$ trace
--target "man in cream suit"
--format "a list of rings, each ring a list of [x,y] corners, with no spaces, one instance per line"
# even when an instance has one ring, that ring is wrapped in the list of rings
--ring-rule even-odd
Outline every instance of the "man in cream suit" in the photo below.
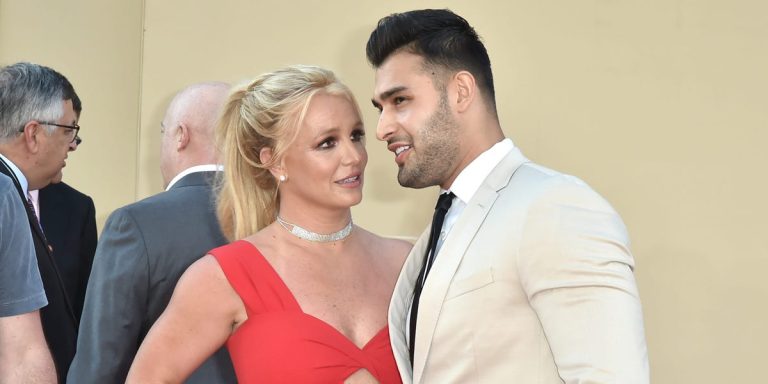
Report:
[[[413,189],[439,185],[446,197],[441,198],[433,220],[434,234],[429,228],[416,243],[403,268],[393,295],[389,313],[390,336],[404,383],[648,383],[649,372],[640,301],[633,273],[634,262],[628,248],[628,235],[620,217],[608,203],[582,181],[530,162],[503,133],[497,115],[489,56],[472,27],[464,19],[447,10],[421,10],[392,15],[381,20],[368,41],[367,56],[376,70],[373,103],[381,113],[376,134],[396,156],[399,184]]]

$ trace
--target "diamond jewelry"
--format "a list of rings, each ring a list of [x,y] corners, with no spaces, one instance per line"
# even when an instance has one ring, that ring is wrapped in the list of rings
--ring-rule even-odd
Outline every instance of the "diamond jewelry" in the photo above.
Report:
[[[352,219],[344,228],[336,232],[328,234],[322,234],[313,232],[291,223],[284,220],[278,215],[276,218],[277,222],[293,235],[302,239],[314,242],[329,242],[338,241],[344,239],[350,235],[353,227]]]

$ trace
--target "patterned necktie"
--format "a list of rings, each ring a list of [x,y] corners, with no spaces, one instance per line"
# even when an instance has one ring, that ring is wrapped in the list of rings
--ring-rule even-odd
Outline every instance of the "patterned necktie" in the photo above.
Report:
[[[44,241],[48,247],[51,252],[52,248],[49,243],[48,243],[41,225],[38,219],[36,211],[34,207],[34,205],[31,198],[28,193],[27,198],[27,206],[28,208],[32,213],[34,224],[40,232],[42,235]]]
[[[432,222],[428,244],[423,265],[415,285],[413,302],[411,307],[410,318],[410,338],[409,349],[411,365],[413,365],[415,339],[417,316],[420,296],[427,276],[435,260],[437,244],[440,236],[445,216],[451,205],[454,195],[451,191],[440,195],[437,202]]]
[[[31,190],[26,193],[28,194],[27,195],[28,205],[30,205],[38,220],[40,220],[40,215],[37,203],[38,203],[39,193],[39,191],[35,190]]]

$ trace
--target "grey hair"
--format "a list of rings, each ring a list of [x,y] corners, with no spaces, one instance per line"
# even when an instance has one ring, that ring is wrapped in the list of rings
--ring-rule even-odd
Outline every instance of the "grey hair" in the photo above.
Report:
[[[64,100],[72,100],[73,108],[78,117],[82,108],[80,100],[70,82],[63,75],[48,67],[26,62],[21,62],[0,68],[0,141],[5,141],[16,136],[28,121],[35,120],[54,122],[60,119],[64,113]],[[57,127],[49,126],[46,131],[50,134]]]

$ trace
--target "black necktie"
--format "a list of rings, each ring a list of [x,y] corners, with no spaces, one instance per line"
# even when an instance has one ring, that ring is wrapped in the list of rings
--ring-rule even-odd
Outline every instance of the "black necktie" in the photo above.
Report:
[[[410,338],[409,349],[411,364],[413,364],[414,348],[415,342],[416,324],[419,302],[420,297],[425,280],[434,262],[438,242],[442,228],[445,216],[451,205],[454,195],[453,193],[449,192],[440,195],[437,202],[433,218],[426,252],[423,265],[418,277],[414,290],[414,296],[410,314]]]

